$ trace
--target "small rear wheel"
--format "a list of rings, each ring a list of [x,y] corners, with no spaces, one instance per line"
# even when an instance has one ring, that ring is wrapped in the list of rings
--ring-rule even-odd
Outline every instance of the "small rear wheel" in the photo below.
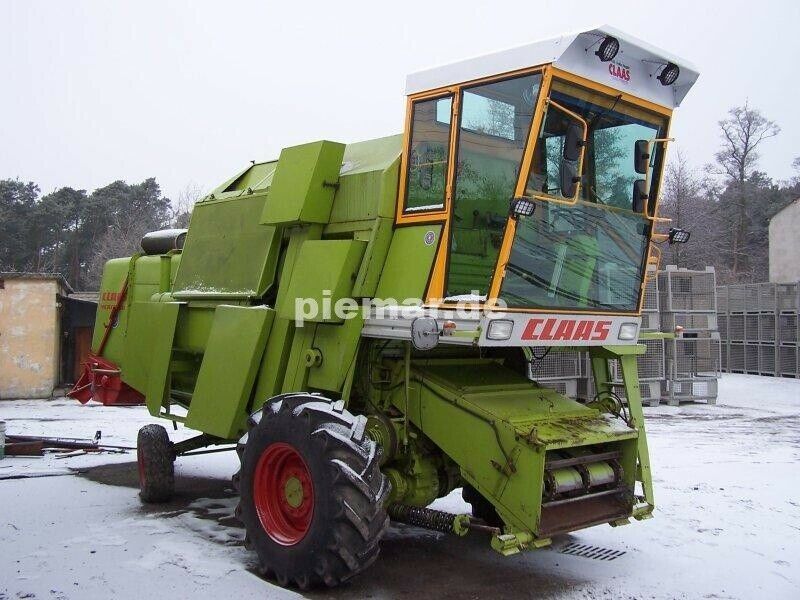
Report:
[[[335,586],[349,579],[373,563],[379,552],[379,541],[389,523],[384,504],[389,492],[389,483],[379,469],[380,449],[366,434],[366,418],[349,413],[342,402],[334,402],[317,395],[299,393],[277,396],[250,417],[248,432],[237,446],[242,468],[233,480],[241,499],[236,514],[246,529],[245,545],[257,552],[262,574],[283,586],[294,585],[304,589],[321,585]]]
[[[140,491],[139,496],[143,503],[163,503],[168,501],[172,498],[174,491],[174,465],[175,455],[166,430],[162,425],[146,425],[139,430],[137,441],[137,457]]]

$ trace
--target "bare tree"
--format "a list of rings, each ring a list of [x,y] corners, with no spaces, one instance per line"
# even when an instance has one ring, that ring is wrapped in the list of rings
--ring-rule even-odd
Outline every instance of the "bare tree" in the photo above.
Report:
[[[88,267],[89,279],[95,286],[99,284],[100,279],[105,263],[113,258],[126,257],[141,251],[140,243],[143,236],[151,230],[150,225],[141,220],[137,214],[131,213],[127,214],[123,213],[114,215],[104,234],[100,235],[94,246],[94,251],[89,261]]]
[[[776,123],[766,118],[756,109],[750,108],[747,102],[742,106],[730,108],[728,118],[719,122],[722,140],[722,147],[715,155],[716,163],[710,167],[711,172],[721,175],[725,178],[729,193],[724,196],[726,203],[732,203],[732,210],[726,211],[730,216],[729,222],[729,248],[732,274],[734,279],[747,268],[747,240],[751,199],[747,189],[747,183],[756,168],[759,156],[758,147],[766,140],[777,135],[781,130]]]
[[[716,219],[718,215],[714,183],[691,166],[685,154],[679,149],[666,168],[664,179],[664,189],[660,205],[660,215],[672,219],[671,226],[687,229],[692,233],[689,243],[672,245],[665,250],[664,259],[666,263],[688,268],[703,268],[707,265],[715,265],[718,261],[720,240],[717,235]]]
[[[176,228],[187,228],[195,203],[205,195],[200,185],[193,181],[188,183],[180,192],[177,199],[172,202],[171,213],[171,225]]]

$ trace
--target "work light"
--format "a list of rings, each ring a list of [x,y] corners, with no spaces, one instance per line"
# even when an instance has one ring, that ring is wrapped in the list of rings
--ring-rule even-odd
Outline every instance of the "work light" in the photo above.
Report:
[[[520,197],[512,199],[510,207],[510,214],[515,217],[524,216],[529,216],[533,214],[535,210],[535,205],[534,201],[529,199]]]
[[[600,44],[599,48],[594,52],[602,62],[608,62],[614,59],[619,50],[619,42],[617,38],[607,35]]]
[[[490,321],[487,331],[487,338],[491,340],[508,340],[511,336],[514,323],[510,320],[498,320],[500,319]]]
[[[668,63],[657,77],[663,86],[668,86],[674,83],[677,79],[679,77],[680,71],[679,67],[673,63]]]
[[[627,341],[636,339],[638,331],[638,324],[634,322],[630,322],[628,323],[623,323],[620,327],[617,339]]]
[[[668,240],[670,244],[679,243],[685,243],[689,241],[691,233],[688,231],[678,228],[670,228],[668,234]]]

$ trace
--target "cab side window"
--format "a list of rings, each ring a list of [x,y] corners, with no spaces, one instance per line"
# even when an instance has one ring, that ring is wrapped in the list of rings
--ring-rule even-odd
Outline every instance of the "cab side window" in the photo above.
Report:
[[[444,210],[449,156],[450,126],[453,97],[449,95],[437,98],[415,102],[412,107],[412,118],[404,209],[405,214],[439,211]]]

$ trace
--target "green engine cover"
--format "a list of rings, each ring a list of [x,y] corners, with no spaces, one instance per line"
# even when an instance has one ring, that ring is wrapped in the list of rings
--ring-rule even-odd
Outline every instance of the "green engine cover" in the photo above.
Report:
[[[334,196],[337,186],[345,148],[344,144],[327,141],[319,141],[282,150],[270,187],[266,205],[262,214],[261,223],[269,225],[286,225],[304,223],[327,223],[330,217]]]

